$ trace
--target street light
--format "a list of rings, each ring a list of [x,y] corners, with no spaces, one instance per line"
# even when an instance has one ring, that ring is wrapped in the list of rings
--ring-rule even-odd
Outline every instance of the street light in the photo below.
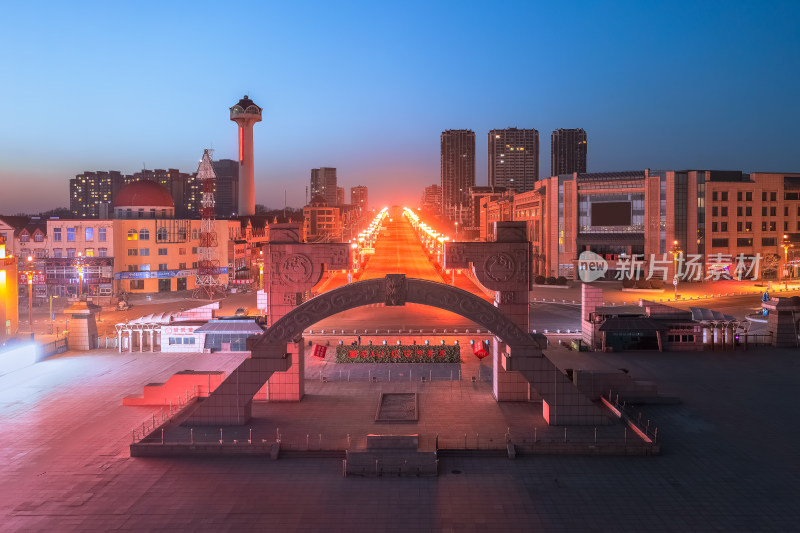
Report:
[[[782,272],[782,276],[784,281],[784,286],[785,290],[788,290],[789,265],[789,261],[788,250],[793,246],[791,243],[788,235],[784,233],[783,237],[782,246],[784,250],[784,268]]]
[[[678,295],[678,257],[682,252],[679,246],[678,240],[674,240],[673,244],[673,276],[674,296],[677,301]]]
[[[76,267],[78,272],[79,284],[78,299],[80,299],[82,295],[83,273],[82,256],[82,252],[78,252],[78,262]]]
[[[33,258],[32,256],[27,256],[27,269],[25,273],[27,278],[28,288],[28,304],[29,302],[28,316],[29,326],[32,338],[34,333],[33,329],[32,310],[32,290],[34,271],[32,270],[33,266],[32,262]]]

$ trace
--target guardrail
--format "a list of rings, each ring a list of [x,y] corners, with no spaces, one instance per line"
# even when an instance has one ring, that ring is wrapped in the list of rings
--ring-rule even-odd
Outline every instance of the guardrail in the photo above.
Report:
[[[164,431],[163,426],[171,420],[188,406],[194,402],[198,397],[195,390],[187,390],[185,394],[176,397],[176,404],[170,403],[166,412],[163,407],[158,417],[154,412],[148,419],[143,421],[140,429],[138,426],[132,430],[132,444],[140,443],[146,439],[151,438],[157,429],[161,428],[160,442],[164,445]]]

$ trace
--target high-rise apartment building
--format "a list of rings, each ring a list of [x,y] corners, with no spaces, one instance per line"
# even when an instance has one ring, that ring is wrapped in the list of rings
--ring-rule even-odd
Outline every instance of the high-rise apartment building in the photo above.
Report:
[[[336,204],[337,206],[341,206],[345,205],[345,189],[342,187],[337,187],[337,200]]]
[[[442,194],[442,188],[438,185],[434,184],[425,188],[421,200],[421,208],[426,211],[437,214],[441,212]]]
[[[551,133],[551,176],[576,173],[586,173],[587,163],[587,138],[585,130],[581,129],[557,129]]]
[[[490,187],[502,187],[519,192],[532,190],[539,176],[539,132],[535,129],[526,129],[509,128],[500,130],[491,130],[488,135],[488,183]]]
[[[119,190],[129,183],[145,180],[153,181],[165,187],[170,193],[174,201],[176,216],[183,218],[194,218],[199,212],[200,190],[194,174],[184,173],[176,169],[159,169],[149,170],[145,169],[132,175],[124,175],[117,171],[108,171],[86,172],[70,179],[70,210],[75,218],[109,218],[111,214],[110,206]]]
[[[114,191],[122,186],[124,177],[119,171],[103,171],[91,172],[87,171],[70,180],[70,209],[74,218],[107,218],[113,198]]]
[[[468,212],[470,204],[469,188],[475,185],[475,133],[471,130],[447,130],[441,133],[441,171],[442,205],[443,214],[449,218],[456,220],[463,217],[462,211]]]
[[[328,167],[323,167],[311,170],[310,191],[310,195],[312,199],[317,196],[321,196],[325,201],[328,206],[333,206],[337,205],[337,177],[336,168]]]
[[[238,192],[239,164],[236,160],[222,159],[212,163],[216,177],[215,184],[215,210],[217,218],[227,218],[238,214]]]
[[[368,189],[366,186],[362,186],[358,185],[360,186],[351,187],[351,205],[358,207],[363,212],[368,210]]]

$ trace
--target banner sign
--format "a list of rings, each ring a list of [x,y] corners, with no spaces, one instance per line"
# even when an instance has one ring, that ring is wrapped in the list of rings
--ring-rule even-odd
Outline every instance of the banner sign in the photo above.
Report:
[[[336,363],[460,363],[460,345],[339,345],[336,349]]]
[[[326,346],[318,345],[314,345],[313,349],[312,356],[320,359],[324,359],[327,351],[327,347]]]
[[[193,276],[197,276],[197,269],[189,269],[187,270],[175,270],[153,271],[119,272],[114,275],[114,278],[118,280],[123,279],[153,279],[180,278]],[[228,274],[228,267],[217,267],[213,273],[216,274]]]

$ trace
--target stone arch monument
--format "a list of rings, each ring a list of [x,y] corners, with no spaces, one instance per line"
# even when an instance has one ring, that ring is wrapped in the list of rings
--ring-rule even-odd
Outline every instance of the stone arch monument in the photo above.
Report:
[[[189,425],[232,425],[245,424],[250,418],[253,397],[275,371],[286,371],[290,365],[291,346],[302,342],[301,333],[310,326],[330,316],[353,308],[379,303],[389,306],[400,306],[410,303],[422,304],[450,311],[473,321],[493,333],[502,342],[503,350],[494,350],[495,366],[500,366],[507,371],[520,372],[543,399],[543,415],[548,422],[555,425],[599,425],[608,423],[608,417],[576,388],[541,351],[533,339],[500,309],[469,292],[437,282],[406,277],[402,274],[390,274],[385,277],[349,284],[320,295],[294,308],[275,322],[261,337],[248,339],[248,348],[252,353],[209,397],[200,403],[184,424]],[[496,399],[499,385],[496,375],[493,389]]]

